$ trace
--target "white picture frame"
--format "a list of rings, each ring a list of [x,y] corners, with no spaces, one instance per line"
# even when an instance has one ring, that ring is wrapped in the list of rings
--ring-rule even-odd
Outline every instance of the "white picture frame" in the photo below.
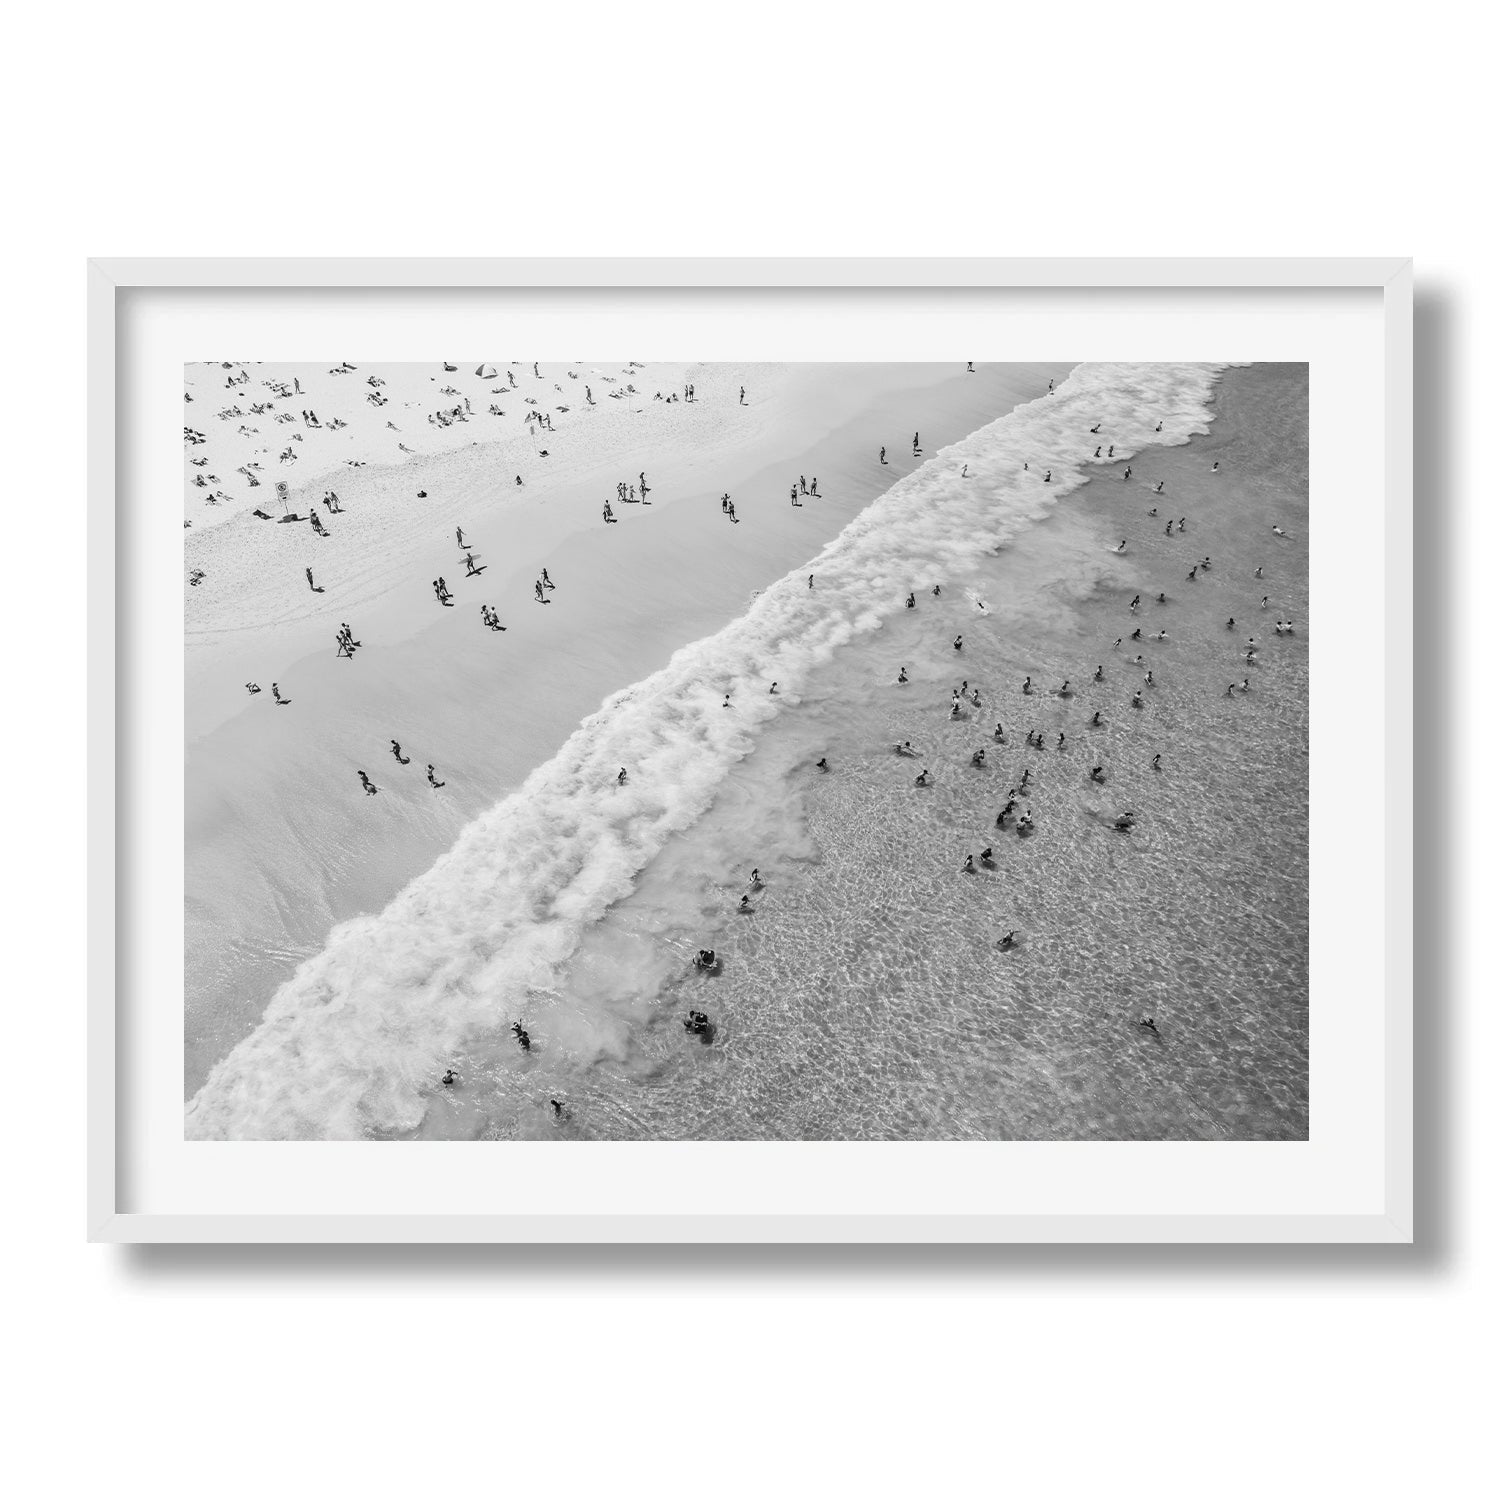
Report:
[[[916,260],[318,260],[98,259],[88,264],[89,902],[87,1234],[111,1242],[994,1242],[1407,1243],[1413,1240],[1412,736],[1412,265],[1408,259]],[[117,734],[117,675],[131,670],[138,637],[121,623],[134,585],[142,517],[122,510],[121,458],[141,439],[123,389],[132,296],[212,290],[245,296],[363,291],[367,306],[393,294],[516,292],[631,295],[655,292],[793,291],[804,300],[857,289],[866,301],[922,292],[949,309],[986,296],[1105,309],[1124,304],[1178,314],[1209,297],[1250,310],[1300,294],[1358,293],[1381,325],[1379,402],[1364,415],[1383,448],[1381,623],[1377,633],[1366,594],[1364,636],[1380,656],[1383,834],[1380,1037],[1361,1078],[1370,1106],[1345,1144],[1358,1155],[1359,1190],[1334,1203],[1302,1202],[1294,1213],[1206,1202],[1202,1212],[1079,1201],[1050,1210],[953,1212],[894,1200],[883,1211],[775,1212],[716,1202],[702,1212],[628,1211],[579,1198],[569,1211],[457,1212],[412,1200],[349,1210],[268,1210],[260,1200],[136,1202],[133,1185],[142,1180],[141,1138],[122,1109],[142,1088],[141,997],[120,979],[121,942],[132,935],[118,913],[129,850],[133,765]],[[428,1150],[413,1145],[196,1145],[241,1163],[262,1152],[396,1152]],[[864,1145],[773,1146],[840,1172]],[[1315,1073],[1313,1141],[1273,1148],[1296,1154],[1340,1133],[1343,1122],[1319,1115]],[[544,1149],[606,1153],[610,1172],[629,1169],[637,1149],[601,1143]],[[1119,1142],[1076,1147],[1121,1161]],[[1241,1145],[1202,1143],[1187,1151],[1237,1153]],[[740,1148],[688,1143],[687,1151],[735,1151]],[[951,1149],[903,1142],[899,1152]],[[223,348],[201,348],[194,358],[220,357]],[[974,1155],[976,1175],[993,1170]]]

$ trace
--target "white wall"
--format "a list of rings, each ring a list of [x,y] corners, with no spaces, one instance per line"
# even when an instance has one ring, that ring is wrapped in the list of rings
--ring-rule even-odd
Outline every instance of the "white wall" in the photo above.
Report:
[[[8,23],[6,315],[3,326],[6,664],[9,866],[17,875],[7,994],[12,1115],[6,1141],[9,1462],[23,1466],[14,1494],[102,1493],[114,1485],[157,1495],[528,1493],[1183,1495],[1474,1493],[1482,1419],[1493,1418],[1494,1162],[1494,984],[1479,996],[1480,857],[1490,800],[1470,773],[1491,744],[1476,590],[1493,566],[1495,501],[1482,487],[1496,401],[1492,209],[1492,82],[1453,5],[1403,12],[1299,4],[922,7],[640,5],[576,6],[315,7],[268,4],[28,9]],[[88,254],[1415,254],[1419,273],[1419,520],[1426,540],[1416,806],[1423,823],[1424,1244],[1414,1251],[800,1253],[120,1252],[83,1244],[81,1097],[81,576],[83,261]]]

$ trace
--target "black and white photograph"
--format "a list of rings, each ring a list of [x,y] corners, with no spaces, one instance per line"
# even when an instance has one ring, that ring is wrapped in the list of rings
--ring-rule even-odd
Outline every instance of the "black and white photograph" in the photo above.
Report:
[[[198,362],[183,369],[185,705],[184,1131],[202,1141],[1306,1141],[1309,1129],[1308,365],[1300,363],[732,363],[442,358],[426,361]]]

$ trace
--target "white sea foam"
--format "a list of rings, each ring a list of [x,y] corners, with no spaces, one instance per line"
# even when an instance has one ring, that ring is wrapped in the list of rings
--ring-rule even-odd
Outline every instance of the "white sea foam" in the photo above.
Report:
[[[1178,444],[1204,429],[1216,365],[1080,365],[1054,394],[1024,405],[937,454],[885,493],[803,568],[764,590],[741,616],[715,635],[678,651],[662,671],[610,697],[521,788],[468,827],[450,851],[379,914],[344,923],[275,995],[259,1027],[216,1066],[187,1109],[187,1133],[194,1138],[357,1138],[416,1130],[436,1079],[465,1039],[523,1016],[539,993],[552,993],[583,937],[673,834],[692,825],[711,804],[728,769],[753,749],[758,731],[779,713],[794,711],[806,675],[853,637],[875,630],[915,591],[955,580],[1085,481],[1080,466],[1092,461],[1095,422],[1121,459],[1150,444]]]

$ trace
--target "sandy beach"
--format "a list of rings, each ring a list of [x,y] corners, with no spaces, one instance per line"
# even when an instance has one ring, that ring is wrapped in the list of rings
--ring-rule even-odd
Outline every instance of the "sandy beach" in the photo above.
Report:
[[[914,464],[908,442],[915,425],[935,447],[953,441],[1068,373],[1059,366],[687,366],[615,372],[640,385],[641,399],[555,414],[553,434],[508,430],[479,444],[430,428],[432,452],[340,472],[341,431],[288,498],[292,514],[317,507],[329,536],[253,516],[270,484],[210,507],[190,482],[187,530],[187,562],[204,580],[187,588],[187,1093],[258,1021],[276,990],[344,921],[378,910],[449,848],[465,826],[547,760],[603,698],[662,667],[676,650],[718,630],[748,606],[756,592],[806,561]],[[323,420],[367,369],[343,377],[304,369],[299,382]],[[469,377],[394,366],[376,377],[405,400]],[[520,391],[604,386],[554,367],[514,366]],[[616,505],[617,525],[602,524],[601,501],[645,472],[650,504]],[[399,778],[388,740],[398,739],[417,768],[433,762],[446,784],[436,795],[420,775]],[[379,819],[366,814],[355,767],[379,784]],[[819,495],[793,508],[787,492],[799,475],[818,479]],[[335,634],[345,620],[362,644],[355,660],[336,655]],[[665,403],[644,394],[692,382],[696,400]],[[438,608],[428,581],[441,574],[454,589],[454,608]],[[558,587],[537,605],[532,584],[544,566]],[[500,612],[504,633],[483,629],[478,610],[488,602]],[[245,367],[256,382],[294,379],[288,369]],[[740,522],[730,525],[718,502],[731,492]],[[215,450],[210,430],[213,472],[235,468]],[[245,459],[250,439],[236,439],[227,457]],[[270,701],[273,680],[291,703],[283,710]],[[466,551],[483,571],[465,578]],[[341,510],[318,504],[331,487]],[[307,587],[304,566],[325,593]]]

